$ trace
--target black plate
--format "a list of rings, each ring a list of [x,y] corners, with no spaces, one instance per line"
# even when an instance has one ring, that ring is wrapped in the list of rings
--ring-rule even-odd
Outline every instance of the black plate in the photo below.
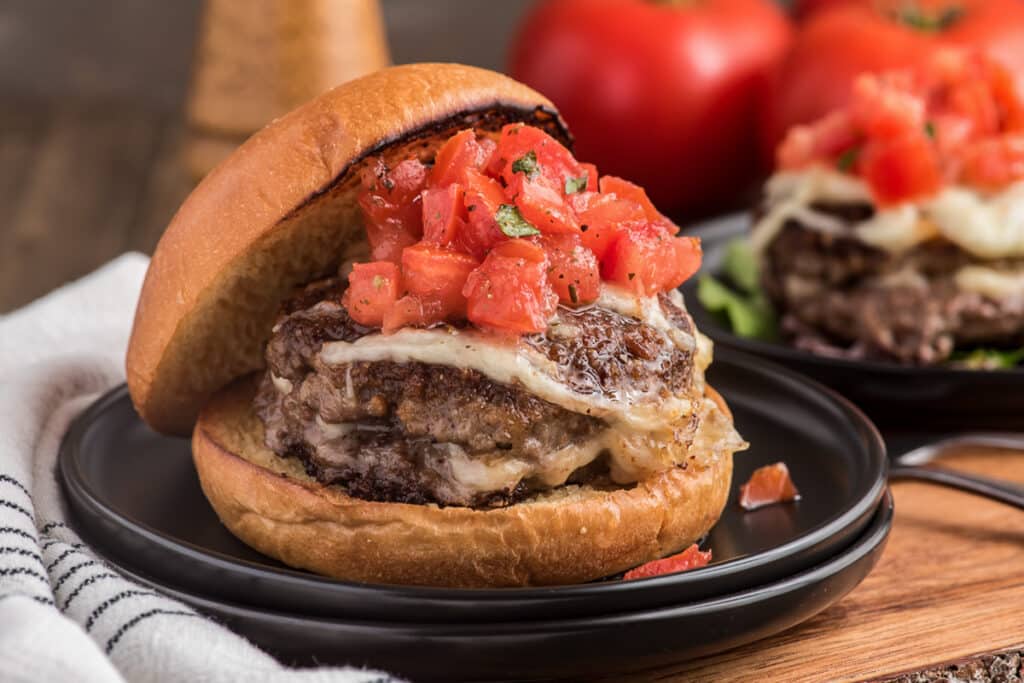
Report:
[[[838,391],[862,408],[882,429],[916,427],[927,429],[977,428],[1024,429],[1024,369],[1004,370],[972,370],[944,367],[908,367],[880,361],[863,361],[822,357],[782,344],[742,338],[734,335],[725,319],[701,307],[696,295],[697,278],[692,278],[682,288],[688,307],[699,329],[714,340],[717,348],[731,348],[768,358],[813,378]],[[750,230],[750,217],[745,214],[735,214],[696,226],[686,233],[702,237],[704,253],[702,272],[719,273],[725,246],[734,238],[745,236]]]
[[[420,621],[426,613],[438,621],[503,621],[576,617],[659,607],[735,592],[785,577],[824,561],[849,545],[868,524],[885,487],[886,464],[883,444],[874,428],[857,410],[837,396],[789,372],[748,356],[725,352],[716,359],[709,377],[735,411],[737,427],[754,446],[736,457],[733,491],[724,513],[704,545],[713,549],[715,562],[703,570],[639,581],[609,581],[568,587],[488,590],[456,590],[358,584],[331,580],[290,569],[246,547],[222,528],[202,494],[191,462],[188,441],[156,435],[138,419],[123,388],[110,393],[81,416],[66,437],[60,457],[61,474],[81,533],[112,561],[126,560],[158,580],[232,602],[301,613],[387,621]],[[735,501],[736,491],[756,466],[785,460],[804,496],[799,503],[768,507],[752,513],[743,512]]]
[[[218,619],[287,663],[298,665],[345,663],[378,667],[419,680],[508,680],[605,677],[666,665],[736,647],[777,633],[804,621],[844,597],[871,571],[881,554],[892,523],[893,507],[891,494],[886,494],[859,538],[843,552],[810,569],[784,579],[725,596],[685,604],[608,616],[531,622],[454,624],[450,623],[381,623],[332,620],[251,608],[185,592],[138,574],[134,576]]]

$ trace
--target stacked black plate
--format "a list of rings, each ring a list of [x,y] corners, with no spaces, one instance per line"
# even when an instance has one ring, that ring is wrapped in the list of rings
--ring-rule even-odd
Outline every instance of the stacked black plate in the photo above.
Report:
[[[892,501],[886,491],[886,460],[883,442],[872,425],[857,409],[831,392],[788,371],[728,350],[718,353],[709,378],[733,408],[737,427],[753,447],[737,456],[732,493],[721,520],[702,545],[713,550],[714,561],[704,569],[636,581],[609,580],[570,587],[485,590],[457,590],[357,584],[325,579],[286,567],[245,547],[221,526],[200,492],[187,441],[156,435],[137,419],[123,386],[107,395],[80,417],[64,441],[59,465],[78,531],[108,562],[141,581],[199,608],[291,664],[346,663],[379,667],[418,679],[527,679],[608,674],[654,667],[731,648],[792,627],[840,599],[862,580],[878,560],[892,521]],[[781,460],[786,462],[802,494],[801,501],[745,512],[735,502],[738,488],[756,467]]]

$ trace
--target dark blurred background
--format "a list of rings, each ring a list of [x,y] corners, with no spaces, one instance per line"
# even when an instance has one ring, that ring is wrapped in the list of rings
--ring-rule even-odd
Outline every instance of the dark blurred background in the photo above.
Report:
[[[22,305],[70,279],[81,276],[125,250],[150,251],[192,182],[179,160],[184,131],[183,112],[202,3],[198,0],[0,0],[0,313]],[[501,69],[512,31],[530,2],[526,0],[382,0],[381,9],[393,62],[454,61]]]

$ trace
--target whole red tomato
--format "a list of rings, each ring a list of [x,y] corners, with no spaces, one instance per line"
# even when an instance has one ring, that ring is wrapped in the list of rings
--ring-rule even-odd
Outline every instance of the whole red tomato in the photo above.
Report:
[[[771,0],[552,0],[540,3],[528,17],[514,40],[510,62],[510,74],[547,95],[566,117],[577,140],[575,150],[579,159],[597,164],[599,172],[625,177],[643,186],[661,210],[675,215],[700,213],[734,203],[758,172],[755,125],[757,96],[788,46],[791,29],[786,17]]]
[[[775,146],[792,125],[811,121],[848,102],[851,83],[861,72],[913,66],[925,62],[937,47],[953,45],[981,47],[1013,70],[1024,86],[1024,2],[1017,0],[833,0],[813,13],[798,31],[793,48],[767,94],[761,121],[762,152],[767,160],[773,158]]]

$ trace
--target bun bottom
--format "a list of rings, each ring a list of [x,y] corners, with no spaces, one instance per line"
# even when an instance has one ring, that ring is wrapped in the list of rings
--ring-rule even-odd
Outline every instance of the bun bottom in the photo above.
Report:
[[[671,469],[626,488],[601,490],[585,486],[566,486],[507,507],[483,510],[367,501],[348,496],[338,488],[325,486],[310,478],[296,460],[279,457],[263,445],[263,426],[252,410],[253,382],[239,382],[219,392],[202,410],[192,438],[193,455],[203,491],[223,524],[247,545],[288,565],[340,579],[363,582],[454,587],[508,587],[581,583],[608,576],[680,550],[705,535],[718,520],[729,493],[732,470],[732,454],[724,454],[707,468]]]

